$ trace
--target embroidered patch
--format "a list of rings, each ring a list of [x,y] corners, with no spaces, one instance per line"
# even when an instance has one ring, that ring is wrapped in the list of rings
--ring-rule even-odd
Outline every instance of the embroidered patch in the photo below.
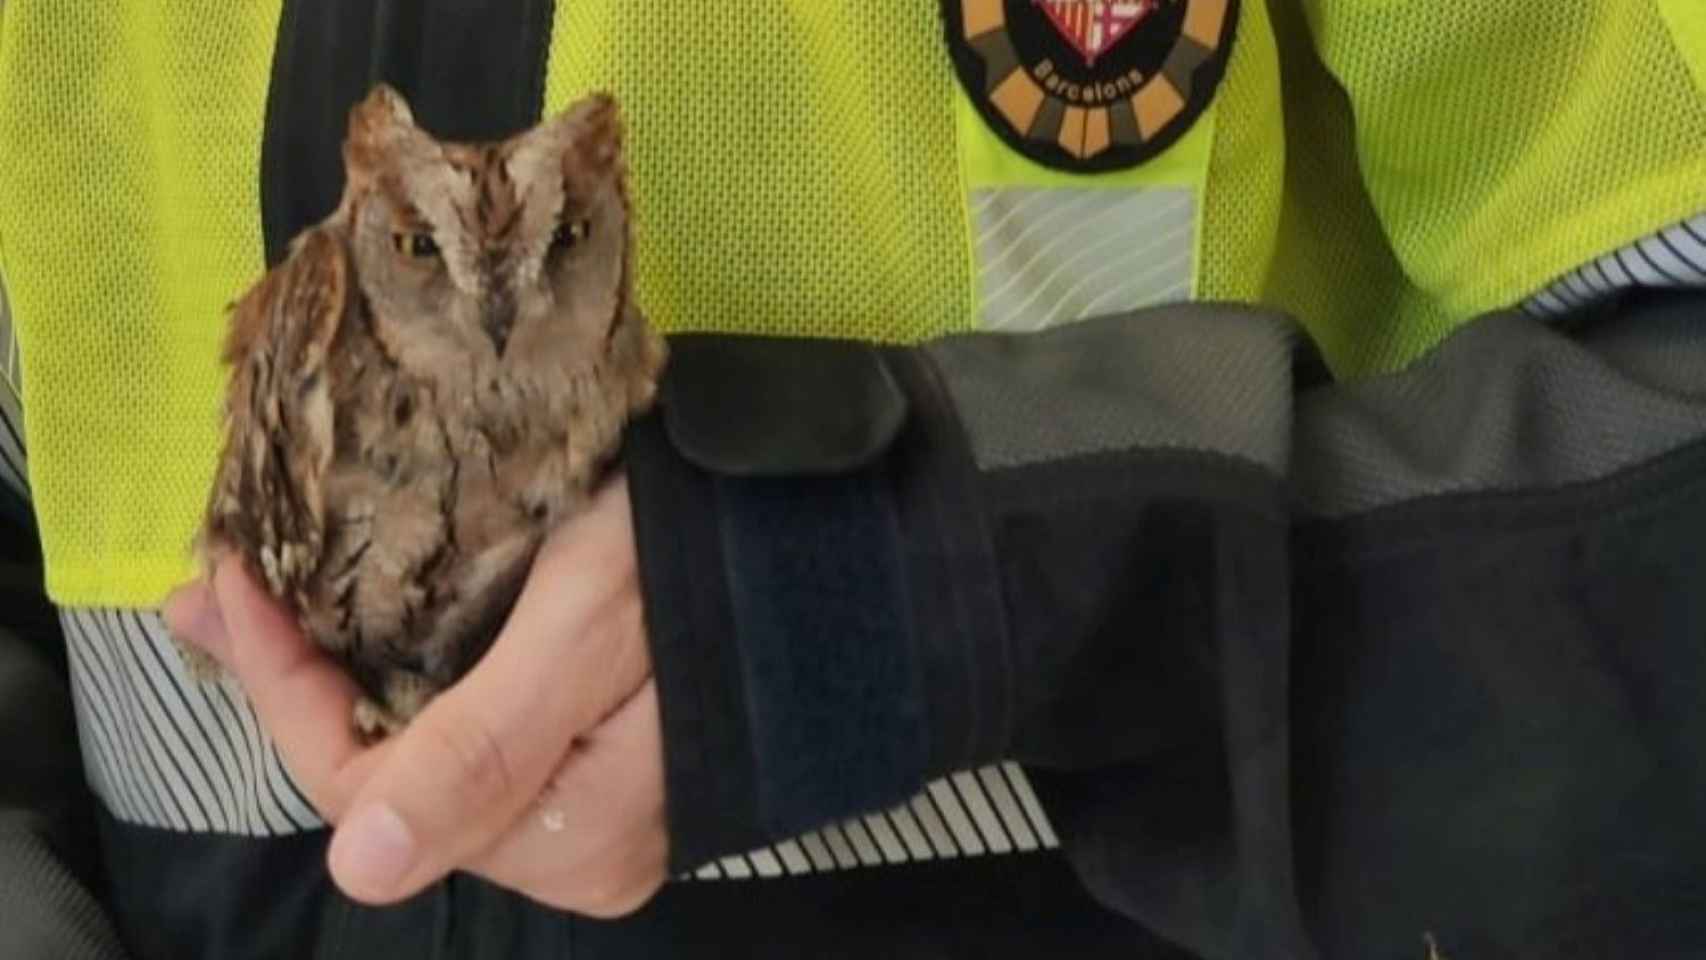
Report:
[[[983,118],[1010,146],[1043,165],[1070,172],[1099,172],[1133,167],[1160,153],[1182,136],[1208,107],[1222,78],[1235,33],[1238,0],[943,0],[946,35],[959,79]]]

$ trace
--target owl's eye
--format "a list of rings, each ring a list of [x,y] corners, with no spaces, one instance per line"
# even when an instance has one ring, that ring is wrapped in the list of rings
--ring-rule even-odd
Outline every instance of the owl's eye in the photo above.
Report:
[[[558,225],[552,236],[552,249],[557,250],[567,250],[577,245],[587,237],[590,231],[590,221],[585,219],[563,222]]]
[[[393,233],[394,244],[399,253],[412,258],[424,259],[438,255],[439,247],[431,234],[422,232],[413,233]]]

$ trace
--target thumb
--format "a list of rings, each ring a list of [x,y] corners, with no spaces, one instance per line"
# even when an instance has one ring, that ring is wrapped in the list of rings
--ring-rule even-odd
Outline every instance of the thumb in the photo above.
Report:
[[[202,597],[186,593],[172,615],[187,618],[186,630],[200,639],[223,635],[223,653],[214,654],[236,678],[290,771],[320,812],[335,821],[384,751],[380,748],[366,749],[357,737],[350,717],[360,692],[350,676],[301,632],[292,616],[261,587],[236,558],[227,557],[218,563],[209,593],[212,613],[201,609]],[[217,618],[222,626],[215,632],[208,618]]]
[[[173,638],[181,643],[210,655],[223,667],[230,668],[230,636],[216,594],[207,580],[199,579],[174,590],[167,598],[161,609],[161,614]]]

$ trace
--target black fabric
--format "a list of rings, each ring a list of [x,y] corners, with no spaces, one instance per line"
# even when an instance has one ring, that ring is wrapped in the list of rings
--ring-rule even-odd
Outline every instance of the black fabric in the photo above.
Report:
[[[1706,954],[1706,683],[1706,453],[1705,441],[1604,481],[1551,492],[1449,498],[1379,511],[1342,524],[1315,523],[1299,529],[1296,658],[1298,844],[1317,936],[1332,956],[1410,957],[1426,930],[1449,956],[1508,958],[1696,957]]]
[[[1312,956],[1298,912],[1291,854],[1287,541],[1289,525],[1274,487],[1224,463],[1218,481],[1207,475],[1211,463],[1156,465],[1121,479],[1107,464],[1064,464],[1008,480],[1014,494],[1026,489],[1028,510],[1007,513],[1002,555],[1012,559],[1009,590],[1018,597],[1014,629],[1045,662],[1032,674],[1052,678],[1042,710],[1019,725],[1014,754],[1034,758],[1033,782],[1086,882],[1100,897],[1170,938],[1214,957]],[[1038,489],[1076,490],[1071,503],[1049,505]]]
[[[314,956],[333,889],[324,865],[327,837],[321,832],[262,839],[216,834],[192,834],[121,823],[103,809],[100,813],[100,834],[110,882],[107,901],[126,946],[136,958],[217,958],[233,960]]]
[[[1097,455],[995,472],[984,477],[982,493],[1000,563],[1007,628],[1018,639],[1012,673],[1023,680],[1010,735],[1000,748],[1002,754],[1065,769],[1091,768],[1137,760],[1168,751],[1184,737],[1215,738],[1224,705],[1219,691],[1224,664],[1215,641],[1247,604],[1263,604],[1284,623],[1286,581],[1282,578],[1253,588],[1233,579],[1228,562],[1243,555],[1273,558],[1273,545],[1284,541],[1286,524],[1283,495],[1275,478],[1236,461],[1204,454]],[[1223,609],[1227,592],[1237,586],[1253,592],[1234,610]],[[1284,691],[1282,670],[1272,691]]]
[[[762,825],[743,676],[734,638],[732,605],[723,567],[712,477],[678,459],[658,412],[631,423],[625,445],[637,553],[647,564],[641,582],[649,642],[654,652],[669,654],[653,661],[669,781],[665,798],[672,835],[670,868],[678,873],[692,870],[722,853],[757,847],[768,833]]]
[[[0,796],[0,957],[118,958],[125,955],[97,899],[105,882],[94,830],[94,804],[84,783],[60,633],[41,589],[41,559],[33,528],[0,517],[0,654]]]
[[[921,682],[905,608],[906,586],[899,565],[899,527],[884,475],[867,469],[835,478],[716,480],[723,553],[751,723],[762,824],[775,836],[816,827],[826,817],[849,815],[901,803],[926,771]]]
[[[20,641],[32,647],[62,677],[68,674],[66,656],[55,609],[46,596],[43,561],[38,531],[28,504],[20,502],[19,515],[15,517],[0,510],[0,629],[9,631]],[[10,498],[14,495],[10,489],[0,489],[0,501]]]
[[[208,957],[236,960],[288,957],[303,960],[369,960],[382,957],[436,957],[445,960],[669,960],[839,958],[916,960],[1033,960],[1048,957],[1190,960],[1087,898],[1064,859],[1055,854],[939,861],[890,870],[863,870],[778,880],[673,883],[635,916],[616,921],[594,921],[551,910],[466,875],[456,875],[401,905],[372,909],[342,898],[324,878],[325,832],[274,839],[172,833],[103,820],[103,833],[118,871],[122,927],[138,960]]]
[[[63,851],[50,839],[40,817],[0,809],[0,956],[11,958],[53,958],[57,960],[120,960],[127,955],[93,891],[82,883],[65,863]]]
[[[963,859],[773,881],[674,886],[630,922],[580,924],[574,940],[581,957],[788,960],[807,958],[830,960],[1037,960],[1043,958],[1146,960],[1189,960],[1193,958],[1090,900],[1063,857],[1050,855]]]
[[[1231,957],[1272,945],[1301,950],[1302,930],[1292,883],[1288,825],[1286,509],[1278,478],[1237,459],[1186,452],[1104,453],[977,474],[939,374],[922,353],[895,349],[888,354],[914,415],[883,464],[834,479],[713,476],[706,494],[685,503],[668,499],[672,477],[704,474],[678,451],[659,448],[678,436],[653,429],[636,434],[631,464],[637,524],[668,530],[659,517],[715,512],[718,524],[688,521],[702,542],[673,529],[669,545],[642,534],[639,544],[647,581],[658,577],[648,546],[667,551],[667,578],[646,596],[669,626],[652,634],[654,662],[667,664],[712,648],[738,660],[744,716],[696,716],[722,733],[674,726],[671,701],[693,702],[730,669],[661,679],[667,736],[678,736],[668,766],[672,796],[695,799],[707,787],[756,805],[723,810],[772,841],[852,812],[893,803],[934,776],[1008,757],[1066,770],[1134,763],[1173,753],[1180,743],[1206,746],[1232,796],[1223,815],[1200,803],[1193,808],[1212,819],[1192,836],[1216,834],[1226,850],[1180,863],[1163,881],[1172,909],[1122,902],[1134,915],[1179,940]],[[731,337],[721,347],[678,354],[666,378],[763,380],[751,367],[777,363],[767,377],[804,375],[812,367],[753,338]],[[763,608],[766,619],[718,618],[708,636],[679,614],[684,552],[717,562],[731,608]],[[699,855],[740,849],[696,833],[720,824],[692,814],[671,824],[674,843]],[[895,762],[896,742],[932,745],[927,764]],[[1178,845],[1154,834],[1152,858],[1179,857]],[[849,536],[860,513],[880,537]],[[694,751],[691,770],[674,761],[674,751]],[[1121,888],[1101,892],[1120,903]],[[746,744],[728,732],[745,727]]]
[[[976,471],[939,370],[910,350],[886,355],[908,395],[913,417],[880,464],[894,488],[908,605],[896,611],[911,622],[874,642],[918,647],[931,775],[994,756],[1024,759],[1071,862],[1101,902],[1206,956],[1418,957],[1431,938],[1447,956],[1697,956],[1706,951],[1706,795],[1706,697],[1706,435],[1654,458],[1623,442],[1562,458],[1531,448],[1525,489],[1504,490],[1504,473],[1454,476],[1459,491],[1349,515],[1308,513],[1319,498],[1246,461],[1207,450],[1129,448]],[[1696,397],[1706,369],[1691,380],[1674,368],[1697,350],[1706,295],[1681,293],[1630,298],[1615,315],[1616,337],[1552,330],[1508,314],[1481,319],[1460,337],[1484,337],[1489,352],[1463,361],[1461,344],[1448,344],[1402,378],[1435,376],[1428,364],[1453,363],[1467,392],[1525,377],[1546,390],[1482,389],[1485,405],[1513,404],[1525,429],[1476,440],[1522,447],[1573,434],[1578,409],[1552,375],[1618,377],[1631,414],[1667,396]],[[821,540],[811,516],[792,516],[785,531],[707,495],[684,507],[648,498],[646,523],[665,529],[680,510],[719,512],[699,555],[731,536]],[[701,766],[719,780],[762,775],[762,709],[712,721],[726,755],[749,762]],[[663,490],[671,472],[693,472],[712,489],[750,482],[737,477],[705,478],[651,435],[652,452],[631,465],[638,486]],[[1356,408],[1361,390],[1311,379],[1298,385],[1297,417],[1334,417]],[[1385,431],[1384,448],[1414,449],[1411,436],[1439,434],[1422,409],[1360,426]],[[672,823],[672,840],[701,852],[744,848],[719,841],[711,818]],[[712,637],[684,617],[653,639],[658,663]],[[708,696],[709,675],[659,688],[664,698]],[[690,797],[702,784],[672,760],[670,790]],[[715,636],[723,657],[752,656],[742,637]],[[998,604],[958,603],[991,590],[986,560],[996,564]],[[1595,479],[1547,483],[1553,461]],[[669,750],[688,755],[707,740],[691,728]],[[1138,378],[1130,387],[1166,409],[1158,383]],[[720,783],[727,796],[758,797],[767,786]],[[881,783],[837,781],[824,791],[881,791]],[[870,702],[819,705],[862,718]],[[894,792],[918,786],[895,767]],[[642,543],[642,578],[654,576]]]
[[[914,351],[895,347],[884,358],[910,397],[918,397],[908,424],[894,446],[890,473],[896,510],[903,532],[901,554],[921,678],[931,696],[925,698],[928,769],[946,769],[971,758],[995,758],[1010,739],[1015,678],[1001,587],[1001,573],[986,520],[980,484],[970,449],[933,367]],[[994,710],[967,710],[959,704],[999,704]],[[933,701],[951,705],[946,708],[932,707]]]
[[[33,510],[28,500],[9,484],[2,484],[0,488],[0,522],[8,523],[27,528],[33,526]],[[12,426],[0,415],[0,430],[6,430]]]
[[[0,804],[9,809],[56,810],[88,816],[85,796],[72,803],[65,798],[81,788],[81,773],[74,746],[76,741],[66,681],[67,673],[63,639],[50,603],[46,600],[40,547],[33,526],[16,525],[0,517],[0,756],[6,757],[7,776],[0,777]],[[92,847],[84,848],[80,866],[86,869],[93,866]]]
[[[1019,666],[1026,704],[1006,753],[1032,762],[1044,802],[1082,864],[1085,880],[1100,897],[1208,956],[1309,956],[1297,907],[1290,846],[1288,518],[1276,479],[1235,461],[1152,453],[1146,457],[1102,455],[995,474],[989,496],[1013,632],[1030,661]],[[1089,791],[1071,788],[1088,769],[1102,771]]]
[[[440,138],[459,140],[497,139],[526,129],[540,119],[554,0],[377,0],[368,4],[335,0],[284,0],[280,16],[261,152],[261,212],[267,264],[280,263],[293,236],[332,213],[344,186],[341,151],[349,111],[376,83],[390,83],[409,100],[417,122]]]
[[[871,463],[885,451],[905,421],[908,403],[873,345],[757,337],[743,338],[735,350],[727,337],[680,334],[671,343],[671,374],[661,385],[660,404],[674,444],[687,459],[703,469],[730,476],[790,476],[843,474]]]
[[[907,420],[907,401],[875,348],[864,344],[776,338],[682,335],[672,340],[669,370],[660,387],[660,412],[673,452],[712,476],[707,492],[718,527],[702,527],[690,550],[706,567],[725,571],[727,639],[739,646],[738,711],[750,719],[751,754],[709,759],[711,771],[729,765],[753,777],[756,821],[769,836],[804,830],[826,815],[851,814],[904,801],[893,785],[917,782],[925,769],[919,680],[912,642],[892,642],[907,632],[905,583],[900,572],[898,512],[886,473],[864,467],[881,457]],[[647,482],[655,473],[642,467],[635,522],[645,525],[657,495]],[[653,583],[654,603],[686,595],[691,585]],[[684,870],[698,865],[678,849],[674,861]],[[658,531],[646,530],[640,540],[656,549]],[[696,710],[695,724],[718,721]],[[681,800],[700,806],[707,798],[692,795]]]
[[[668,706],[662,713],[666,744],[692,744],[692,753],[670,754],[671,769],[690,769],[696,790],[671,790],[668,806],[684,842],[676,844],[670,862],[679,871],[700,866],[711,852],[692,846],[699,822],[724,837],[735,827],[753,842],[815,826],[814,818],[860,812],[907,799],[896,787],[921,781],[926,765],[919,669],[912,642],[894,642],[908,631],[896,509],[886,473],[871,470],[797,479],[713,477],[679,458],[667,409],[633,426],[627,448],[637,548],[654,560],[644,581],[653,649],[670,651],[655,669]],[[687,614],[699,597],[712,604],[709,617]],[[691,377],[699,355],[686,351],[687,363],[671,368]],[[657,524],[662,516],[681,516],[680,524]]]
[[[720,510],[723,503],[740,503],[742,483],[713,477],[677,448],[685,431],[665,429],[668,405],[697,394],[715,394],[719,368],[746,348],[768,353],[761,342],[739,337],[719,351],[675,350],[661,389],[665,407],[630,427],[626,452],[638,552],[645,562],[643,581],[671,785],[668,798],[674,870],[689,871],[719,854],[758,846],[776,833],[776,824],[766,825],[759,792],[747,675],[737,634]],[[979,508],[970,454],[928,365],[906,350],[890,350],[883,363],[909,395],[921,396],[892,444],[893,464],[884,467],[883,485],[900,525],[911,533],[887,561],[905,570],[905,602],[912,607],[918,651],[910,657],[894,643],[884,652],[852,650],[835,665],[872,690],[875,671],[860,672],[862,666],[909,664],[928,685],[968,704],[999,700],[1001,694],[982,687],[1012,683],[978,644],[999,643],[1004,627],[998,574]],[[993,757],[1007,738],[1005,711],[996,719],[953,708],[935,712],[924,724],[928,742],[914,729],[888,732],[923,748],[926,769],[940,769],[966,757]],[[804,551],[837,549],[833,537],[812,518],[794,518],[791,528],[764,524],[762,497],[747,501],[748,541],[789,541],[802,528],[820,534],[802,543]],[[878,797],[921,774],[914,756],[904,769],[826,767],[814,791],[860,793],[873,775],[900,772],[873,793]],[[854,734],[869,734],[849,721],[846,701],[831,700],[829,718]],[[700,385],[690,392],[671,386],[679,378],[694,378]],[[856,488],[869,497],[885,496],[868,480]],[[793,638],[771,636],[781,656]],[[887,707],[904,707],[888,690]],[[893,570],[874,571],[885,583]],[[747,586],[747,603],[758,599]]]

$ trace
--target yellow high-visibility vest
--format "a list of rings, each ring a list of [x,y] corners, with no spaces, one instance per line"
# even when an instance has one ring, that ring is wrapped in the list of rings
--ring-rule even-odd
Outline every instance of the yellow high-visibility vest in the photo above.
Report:
[[[1201,104],[1137,68],[1092,84],[1069,83],[1033,62],[1003,75],[1012,85],[986,91],[955,72],[955,36],[997,73],[999,30],[1037,12],[1015,2],[756,0],[733,9],[676,0],[581,0],[558,4],[548,60],[547,111],[594,87],[619,95],[631,129],[640,303],[665,328],[783,333],[913,341],[956,330],[1024,330],[1178,298],[1259,300],[1296,312],[1341,374],[1376,373],[1402,366],[1470,316],[1515,302],[1576,265],[1706,208],[1706,4],[1698,0],[1165,0],[1093,25],[1065,0],[1043,12],[1089,62],[1128,32],[1167,22],[1202,41],[1192,55],[1223,58],[1224,77]],[[193,571],[188,551],[216,451],[224,310],[262,270],[258,164],[279,0],[12,0],[0,8],[0,270],[21,334],[29,463],[53,599],[71,605],[149,606]],[[1067,169],[1027,155],[1021,123],[1048,131],[1047,149],[1086,161]],[[1088,170],[1122,143],[1158,145],[1141,163]]]

